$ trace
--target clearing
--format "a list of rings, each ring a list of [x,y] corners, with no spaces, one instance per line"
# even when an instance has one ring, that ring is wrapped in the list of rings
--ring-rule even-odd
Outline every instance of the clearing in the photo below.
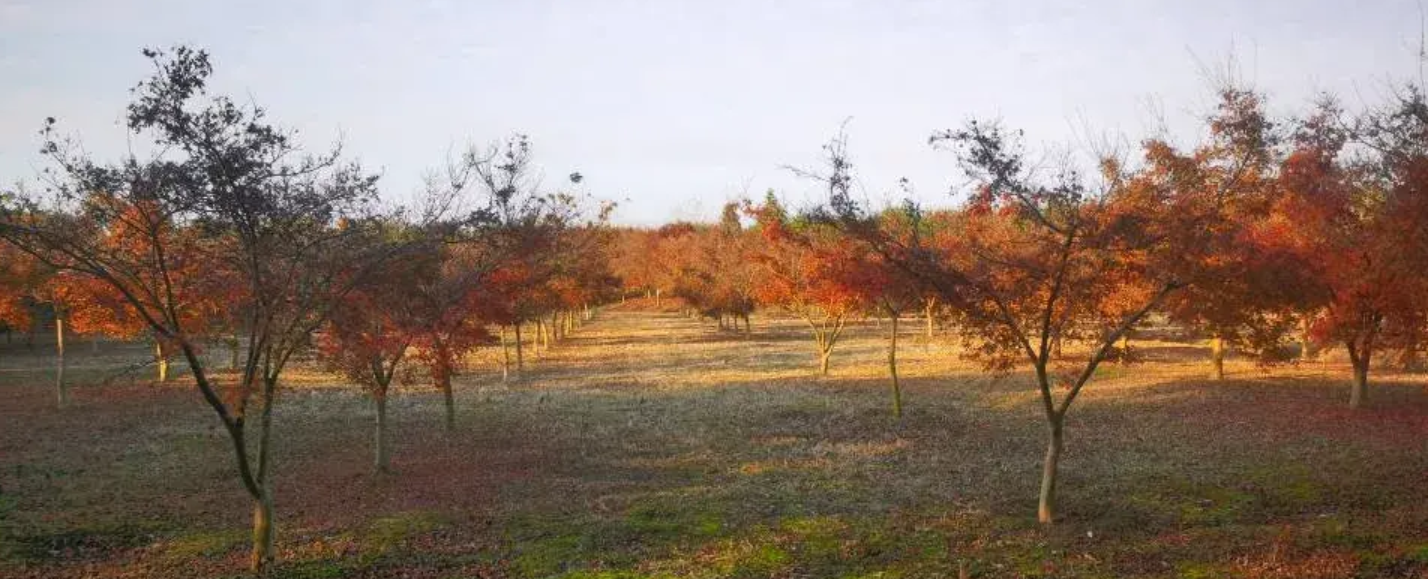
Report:
[[[522,379],[502,385],[488,351],[458,383],[458,431],[443,433],[439,395],[423,386],[401,387],[391,402],[394,475],[370,475],[371,405],[362,393],[309,370],[293,374],[275,417],[279,559],[274,577],[956,577],[960,568],[975,577],[1428,577],[1428,402],[1422,377],[1377,371],[1368,410],[1346,408],[1348,370],[1341,362],[1311,363],[1266,371],[1235,360],[1226,381],[1210,382],[1199,344],[1145,342],[1146,364],[1105,367],[1070,412],[1060,490],[1062,522],[1048,529],[1034,523],[1044,432],[1034,391],[1025,375],[992,376],[959,359],[945,338],[930,340],[911,322],[901,352],[907,414],[900,422],[891,416],[881,328],[859,321],[834,355],[832,377],[816,378],[814,349],[796,321],[758,317],[750,337],[652,308],[614,307],[529,365]],[[49,375],[43,359],[14,344],[0,351],[0,577],[180,577],[241,575],[246,563],[249,504],[235,475],[226,436],[191,386],[121,382],[77,384],[71,409],[55,410]],[[86,348],[77,345],[74,365],[84,366]]]

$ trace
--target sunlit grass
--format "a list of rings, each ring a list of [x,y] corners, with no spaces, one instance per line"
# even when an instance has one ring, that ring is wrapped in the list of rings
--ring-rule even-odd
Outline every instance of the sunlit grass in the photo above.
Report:
[[[564,344],[529,360],[528,372],[502,384],[494,349],[479,351],[457,384],[458,430],[442,434],[440,397],[425,384],[402,385],[392,401],[394,475],[370,475],[371,404],[362,393],[306,366],[291,374],[277,410],[276,493],[279,517],[279,577],[955,577],[961,568],[978,577],[1287,577],[1410,576],[1428,569],[1428,519],[1420,484],[1428,466],[1428,402],[1421,377],[1379,371],[1369,410],[1347,411],[1347,370],[1337,360],[1266,369],[1232,358],[1225,383],[1210,382],[1195,344],[1142,341],[1137,348],[1173,348],[1178,358],[1125,366],[1108,364],[1070,413],[1061,494],[1065,521],[1047,530],[1033,521],[1044,432],[1035,395],[1025,374],[987,375],[943,337],[929,340],[911,323],[900,355],[908,414],[898,421],[890,414],[881,331],[870,322],[856,326],[834,356],[832,377],[817,377],[813,347],[793,320],[756,318],[753,336],[726,332],[674,315],[607,312]],[[223,433],[189,387],[115,384],[77,388],[74,407],[56,412],[47,382],[0,386],[0,538],[0,575],[69,576],[229,576],[243,568],[248,510]]]

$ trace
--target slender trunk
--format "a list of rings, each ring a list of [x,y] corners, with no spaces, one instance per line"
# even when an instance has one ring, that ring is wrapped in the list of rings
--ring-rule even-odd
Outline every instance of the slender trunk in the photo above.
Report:
[[[517,322],[514,326],[516,358],[516,368],[518,373],[523,372],[524,370],[523,351],[523,342],[521,328],[521,323]]]
[[[1224,339],[1217,335],[1212,338],[1210,343],[1211,349],[1212,372],[1210,377],[1216,380],[1224,380],[1224,368],[1225,348]]]
[[[275,548],[274,509],[271,494],[265,489],[261,496],[254,499],[253,514],[253,540],[250,561],[250,569],[256,574],[261,575],[268,566],[274,560]]]
[[[1352,339],[1347,345],[1349,350],[1353,373],[1353,379],[1349,406],[1353,409],[1361,408],[1367,400],[1368,377],[1371,358],[1371,352],[1366,348],[1360,349]]]
[[[385,473],[390,472],[390,465],[387,411],[387,398],[384,386],[374,397],[376,419],[374,468],[377,473]]]
[[[1056,483],[1059,459],[1063,449],[1063,419],[1059,417],[1050,417],[1049,422],[1049,437],[1047,450],[1044,460],[1042,482],[1038,510],[1038,522],[1044,524],[1050,524],[1054,522],[1055,514],[1055,504]]]
[[[509,373],[511,361],[510,351],[508,339],[508,328],[504,325],[500,325],[500,343],[502,351],[502,362],[501,366],[502,372],[502,381],[505,382],[509,380]]]
[[[257,465],[255,482],[260,492],[254,509],[254,538],[251,564],[254,571],[260,573],[275,558],[275,523],[273,511],[273,494],[270,483],[269,469],[270,463],[272,412],[276,391],[276,377],[264,377],[259,424]]]
[[[896,358],[897,350],[898,328],[898,316],[894,313],[891,317],[891,329],[889,337],[888,359],[888,364],[891,380],[893,399],[893,410],[895,417],[901,418],[903,414],[902,405],[902,400],[898,375],[897,372],[897,362]]]
[[[445,427],[448,432],[454,431],[455,421],[455,410],[453,389],[449,372],[442,374],[440,381],[439,387],[443,394],[445,409]]]
[[[660,307],[661,303],[662,289],[656,289],[655,294],[655,305],[657,308]]]
[[[543,350],[548,348],[548,343],[546,330],[544,322],[542,318],[538,317],[534,322],[533,351],[537,357],[540,357]]]
[[[1118,348],[1120,352],[1120,357],[1119,362],[1123,365],[1128,364],[1130,360],[1130,342],[1129,331],[1125,335],[1124,333],[1119,341]]]
[[[1306,317],[1300,321],[1299,335],[1299,340],[1301,344],[1301,359],[1306,360],[1312,360],[1316,358],[1318,353],[1311,339],[1311,325],[1310,320]]]
[[[825,376],[829,375],[830,360],[832,348],[831,344],[820,343],[819,350],[819,370],[821,375]]]
[[[749,314],[744,314],[742,317],[744,321],[745,329],[745,334],[752,335],[752,328]]]
[[[69,404],[70,398],[64,376],[65,372],[65,355],[64,322],[63,315],[57,311],[55,319],[56,331],[56,384],[58,404],[61,409]]]
[[[929,300],[924,309],[926,327],[925,329],[927,338],[932,339],[935,335],[935,301]]]
[[[227,340],[230,354],[229,367],[230,370],[236,370],[239,368],[240,360],[240,341],[238,336],[235,335]]]
[[[162,340],[155,339],[155,355],[157,371],[157,380],[161,383],[167,382],[168,378],[168,358]]]

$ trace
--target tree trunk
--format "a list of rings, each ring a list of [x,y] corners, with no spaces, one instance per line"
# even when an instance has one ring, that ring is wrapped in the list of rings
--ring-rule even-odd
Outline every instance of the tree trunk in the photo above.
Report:
[[[272,410],[276,393],[276,377],[264,377],[263,382],[258,439],[258,455],[255,482],[260,492],[254,515],[254,536],[252,560],[253,570],[259,574],[274,559],[275,553],[274,545],[275,525],[269,472],[271,443]]]
[[[901,418],[903,414],[902,407],[902,400],[898,375],[897,372],[897,362],[896,358],[897,350],[898,328],[898,316],[894,313],[891,317],[891,329],[889,337],[888,359],[888,364],[891,380],[893,399],[893,410],[895,417]]]
[[[445,409],[445,427],[448,432],[454,431],[455,417],[454,397],[450,374],[443,374],[441,378],[439,386],[443,394]]]
[[[1051,418],[1050,423],[1050,428],[1047,452],[1044,459],[1042,482],[1038,510],[1038,522],[1044,524],[1050,524],[1054,522],[1055,514],[1055,504],[1056,482],[1059,460],[1063,447],[1063,418]]]
[[[1125,335],[1124,333],[1119,341],[1118,349],[1120,350],[1120,357],[1119,362],[1123,365],[1129,364],[1130,360],[1130,342],[1129,331]]]
[[[1371,358],[1371,352],[1358,352],[1354,344],[1350,342],[1349,347],[1353,373],[1353,380],[1349,405],[1353,409],[1361,408],[1367,400],[1368,377]]]
[[[161,383],[167,382],[168,378],[168,370],[169,368],[167,355],[162,340],[155,339],[155,355],[157,371],[157,381]]]
[[[508,329],[505,325],[501,325],[500,330],[500,340],[502,351],[502,381],[505,382],[509,380],[509,375],[511,360],[508,338]]]
[[[376,414],[376,419],[374,468],[377,473],[390,473],[390,467],[386,392],[380,391],[375,394],[374,399]]]
[[[523,342],[521,329],[521,325],[518,321],[514,326],[515,341],[516,349],[516,368],[518,373],[523,372],[524,370],[523,353]]]
[[[926,326],[925,330],[927,339],[931,339],[935,337],[935,301],[929,301],[924,309]]]
[[[1210,340],[1212,368],[1211,378],[1218,380],[1224,380],[1224,369],[1225,347],[1223,338],[1217,335]]]
[[[62,315],[57,312],[55,319],[56,333],[56,384],[58,404],[61,409],[69,404],[70,399],[64,376],[65,372],[65,355],[64,322]]]
[[[1318,353],[1311,339],[1311,324],[1307,317],[1301,320],[1300,327],[1301,359],[1306,360],[1312,360],[1316,358]]]
[[[820,364],[820,374],[824,376],[829,375],[829,371],[831,352],[831,347],[821,347],[819,356]]]
[[[744,321],[745,329],[745,333],[748,335],[752,335],[752,328],[749,314],[744,314],[742,317]]]
[[[253,540],[250,561],[250,568],[256,575],[261,575],[274,559],[275,549],[274,511],[271,493],[264,489],[262,496],[254,500],[253,517]]]
[[[228,340],[229,351],[230,355],[229,366],[229,370],[236,370],[239,368],[240,360],[240,339],[235,335]]]

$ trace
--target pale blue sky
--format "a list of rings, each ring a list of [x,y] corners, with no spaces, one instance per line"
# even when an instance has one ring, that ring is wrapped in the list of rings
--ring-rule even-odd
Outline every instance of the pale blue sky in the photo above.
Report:
[[[394,198],[408,197],[451,147],[527,132],[553,185],[574,169],[583,172],[590,193],[621,201],[618,222],[651,224],[675,218],[714,217],[720,203],[747,188],[752,195],[774,186],[795,201],[815,199],[813,188],[779,167],[815,163],[819,147],[848,116],[852,148],[869,195],[881,200],[901,175],[913,180],[923,200],[937,201],[955,176],[949,157],[925,146],[930,131],[957,125],[969,116],[996,117],[1027,132],[1032,143],[1073,144],[1082,126],[1135,139],[1145,135],[1157,109],[1180,138],[1192,136],[1193,119],[1210,105],[1203,69],[1236,54],[1243,77],[1270,94],[1280,111],[1300,107],[1315,91],[1337,91],[1352,102],[1381,94],[1388,77],[1416,77],[1421,8],[1416,0],[1332,0],[862,1],[390,1],[0,0],[0,180],[31,179],[40,165],[35,132],[48,114],[100,155],[116,154],[126,142],[119,121],[129,88],[149,71],[138,49],[187,42],[210,50],[216,63],[217,89],[259,101],[279,123],[299,129],[314,148],[342,137],[349,152],[383,174],[383,189]]]

